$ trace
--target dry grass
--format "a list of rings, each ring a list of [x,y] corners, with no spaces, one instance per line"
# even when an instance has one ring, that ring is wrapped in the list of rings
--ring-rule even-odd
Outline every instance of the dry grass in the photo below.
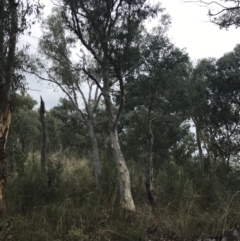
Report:
[[[137,209],[136,213],[130,213],[121,209],[118,202],[118,186],[114,169],[114,164],[105,160],[103,167],[103,190],[96,192],[94,185],[92,165],[88,158],[77,158],[56,153],[50,156],[51,164],[46,175],[41,175],[39,155],[35,154],[27,161],[24,175],[15,177],[8,185],[6,189],[6,198],[8,205],[8,214],[6,222],[0,235],[0,240],[32,241],[51,241],[112,240],[120,241],[125,240],[194,240],[201,237],[207,237],[219,234],[231,224],[240,221],[240,212],[239,208],[240,200],[239,192],[231,193],[226,190],[219,184],[207,179],[200,183],[189,179],[187,175],[161,172],[155,177],[157,203],[153,206],[148,204],[144,188],[143,176],[138,166],[133,163],[129,163],[132,180],[132,189]],[[51,186],[47,185],[50,178],[52,181]],[[211,192],[205,192],[206,186]]]

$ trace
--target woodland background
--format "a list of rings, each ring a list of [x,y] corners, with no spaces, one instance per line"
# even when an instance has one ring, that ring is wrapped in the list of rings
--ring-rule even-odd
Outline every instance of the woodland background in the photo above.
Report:
[[[175,46],[168,37],[168,30],[171,25],[171,19],[158,4],[152,5],[148,1],[122,0],[56,1],[50,17],[44,18],[41,14],[44,9],[39,1],[28,1],[16,3],[10,0],[0,0],[0,40],[1,68],[0,95],[1,105],[0,120],[4,120],[4,113],[11,113],[11,123],[8,137],[4,135],[5,125],[0,125],[0,154],[1,184],[3,188],[4,211],[1,218],[0,240],[56,240],[191,240],[219,235],[230,225],[240,220],[240,167],[239,162],[240,140],[240,44],[217,60],[213,58],[201,59],[196,63],[192,63],[186,51]],[[45,111],[43,99],[40,106],[27,92],[26,77],[29,73],[35,76],[40,80],[59,86],[66,98],[61,98],[58,105]],[[209,12],[210,20],[222,28],[239,27],[239,1],[229,1],[230,7],[224,7],[218,12]],[[42,37],[39,41],[38,54],[31,54],[27,45],[22,49],[12,48],[17,42],[17,37],[34,26],[36,19],[41,23]],[[145,21],[158,16],[162,19],[152,30],[146,30]],[[7,140],[7,146],[1,144]]]

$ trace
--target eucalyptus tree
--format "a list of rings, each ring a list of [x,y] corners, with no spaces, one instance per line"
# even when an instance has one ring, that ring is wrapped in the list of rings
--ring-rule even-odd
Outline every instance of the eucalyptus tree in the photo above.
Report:
[[[185,90],[189,93],[183,97],[183,98],[187,104],[187,108],[186,111],[188,116],[194,124],[195,128],[196,138],[200,168],[201,174],[204,175],[205,171],[203,145],[208,154],[209,161],[211,162],[211,157],[208,140],[205,135],[204,132],[205,121],[204,120],[209,113],[207,106],[208,100],[207,91],[209,82],[208,80],[213,77],[215,68],[214,64],[215,60],[210,58],[208,59],[204,59],[198,62],[196,66],[191,68],[189,75],[189,77],[186,81],[186,86],[184,86]],[[185,104],[181,108],[186,108]]]
[[[124,106],[125,100],[125,94],[124,85],[125,75],[131,74],[136,66],[139,51],[138,40],[141,34],[141,28],[144,21],[157,15],[161,9],[159,5],[150,5],[148,1],[144,0],[135,1],[135,0],[113,0],[72,1],[62,0],[57,2],[61,8],[66,27],[73,32],[82,44],[87,52],[91,54],[99,68],[98,72],[100,79],[85,66],[83,64],[83,70],[87,75],[93,79],[99,88],[104,98],[109,124],[109,134],[114,158],[118,171],[120,190],[120,201],[123,207],[129,210],[135,210],[135,206],[132,197],[129,172],[119,143],[117,128]],[[121,100],[116,112],[113,109],[114,104],[111,95],[112,90],[118,92]]]
[[[204,118],[204,130],[210,143],[212,153],[214,158],[220,158],[224,164],[229,165],[230,159],[238,157],[240,149],[239,135],[240,131],[239,125],[240,121],[240,107],[239,103],[240,97],[240,85],[239,80],[240,74],[239,67],[240,45],[237,45],[232,52],[224,54],[221,58],[217,59],[210,75],[203,74],[204,78],[208,78],[207,99],[208,99],[207,106],[207,114]]]
[[[209,78],[212,78],[215,74],[215,59],[208,58],[210,59],[203,59],[196,64],[195,68],[191,63],[186,67],[187,72],[186,77],[179,81],[176,81],[177,87],[175,92],[173,101],[175,108],[176,106],[185,119],[193,122],[195,129],[195,138],[197,146],[198,152],[199,161],[200,169],[201,174],[204,175],[205,170],[204,163],[204,153],[203,146],[208,154],[209,162],[211,159],[211,152],[209,146],[209,141],[205,134],[204,130],[205,124],[205,120],[209,114],[208,103],[208,97],[207,92],[209,84]]]
[[[42,25],[43,35],[39,42],[39,55],[34,57],[27,57],[25,67],[26,72],[36,75],[40,80],[49,82],[58,86],[64,93],[77,111],[78,117],[87,127],[91,141],[93,158],[94,159],[95,173],[96,188],[100,189],[100,177],[101,173],[100,158],[98,144],[94,130],[93,123],[94,114],[98,106],[101,96],[99,93],[99,88],[91,78],[81,73],[78,62],[75,65],[71,50],[75,43],[73,36],[68,36],[64,28],[59,10],[57,9],[53,9],[53,14],[44,21]],[[88,97],[85,96],[83,82],[88,86]],[[83,100],[83,105],[85,109],[80,108],[82,104],[79,99]]]
[[[172,118],[178,119],[175,116],[176,109],[174,110],[171,105],[172,85],[176,78],[183,79],[186,75],[186,66],[189,62],[188,55],[183,51],[173,45],[167,36],[167,31],[170,24],[170,18],[166,15],[162,15],[162,24],[152,30],[152,33],[145,33],[142,45],[142,62],[135,75],[130,77],[126,85],[127,93],[127,107],[134,112],[138,120],[143,120],[141,125],[140,121],[137,122],[143,127],[141,133],[145,142],[145,156],[144,160],[145,166],[145,184],[149,199],[152,204],[155,200],[154,193],[153,168],[153,156],[154,140],[164,138],[156,135],[162,132],[157,130],[161,125],[165,129],[162,133],[166,131],[167,127],[158,122],[164,121],[165,116],[172,112]],[[154,123],[156,123],[157,129]]]
[[[181,108],[185,110],[194,123],[196,128],[196,135],[199,152],[200,165],[202,173],[204,174],[204,166],[203,147],[207,152],[210,164],[220,159],[223,164],[229,165],[230,160],[237,157],[239,152],[239,143],[238,139],[239,131],[239,113],[240,109],[239,104],[239,95],[240,91],[239,80],[239,58],[240,48],[238,44],[234,50],[218,59],[209,58],[200,60],[196,66],[192,70],[186,82],[183,86],[186,94],[181,95],[182,103],[186,102]]]
[[[15,2],[15,0],[1,0],[0,3],[0,71],[0,200],[1,204],[3,203],[3,188],[5,181],[5,173],[6,157],[5,152],[9,129],[11,121],[11,114],[10,105],[11,101],[12,93],[16,89],[12,88],[14,82],[14,78],[16,73],[15,68],[16,47],[18,36],[26,30],[30,23],[27,20],[27,16],[31,14],[36,10],[38,13],[41,8],[41,6],[37,0],[30,0]],[[3,207],[4,205],[0,205]]]

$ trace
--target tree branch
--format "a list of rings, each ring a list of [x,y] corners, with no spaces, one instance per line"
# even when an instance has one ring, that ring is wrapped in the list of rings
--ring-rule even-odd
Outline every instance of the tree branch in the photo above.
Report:
[[[96,60],[101,66],[102,64],[102,60],[100,58],[93,49],[85,40],[83,36],[82,31],[79,25],[79,22],[77,14],[75,8],[74,8],[71,3],[70,7],[72,12],[72,17],[73,25],[72,27],[68,20],[68,25],[71,30],[72,29],[79,38],[84,46],[90,51]]]
[[[91,79],[95,82],[98,88],[102,91],[102,87],[100,85],[98,80],[90,73],[84,68],[82,68],[82,71]]]
[[[76,109],[81,115],[81,120],[85,125],[86,123],[86,119],[83,112],[79,109],[75,102],[75,101],[72,97],[62,86],[62,85],[55,80],[46,69],[44,69],[49,78],[45,78],[38,74],[38,73],[24,69],[24,72],[35,75],[37,77],[41,80],[54,83],[55,84],[66,94]]]
[[[84,94],[82,90],[79,85],[79,83],[76,83],[76,86],[82,97],[87,111],[88,115],[90,115],[89,107]]]

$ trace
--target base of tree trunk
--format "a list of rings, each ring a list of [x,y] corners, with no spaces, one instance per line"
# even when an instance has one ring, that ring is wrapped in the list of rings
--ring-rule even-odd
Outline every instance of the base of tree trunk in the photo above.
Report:
[[[110,137],[112,148],[113,154],[117,167],[119,179],[120,193],[120,203],[123,208],[128,210],[131,211],[135,211],[135,205],[132,196],[131,191],[131,187],[129,171],[119,144],[117,129],[113,129],[115,130],[110,130]]]

